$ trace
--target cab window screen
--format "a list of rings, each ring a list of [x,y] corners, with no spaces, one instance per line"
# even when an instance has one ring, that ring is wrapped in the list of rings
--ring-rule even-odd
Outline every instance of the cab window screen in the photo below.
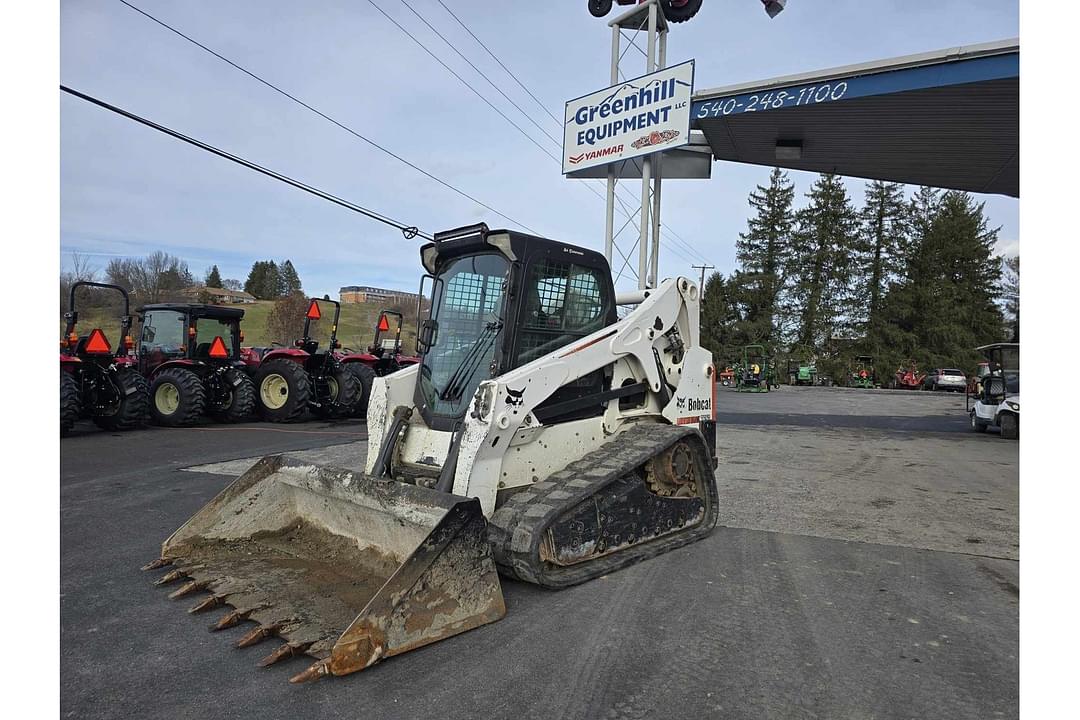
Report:
[[[545,259],[532,267],[526,285],[525,309],[518,343],[517,366],[527,363],[603,327],[609,310],[603,297],[601,277],[596,269]]]

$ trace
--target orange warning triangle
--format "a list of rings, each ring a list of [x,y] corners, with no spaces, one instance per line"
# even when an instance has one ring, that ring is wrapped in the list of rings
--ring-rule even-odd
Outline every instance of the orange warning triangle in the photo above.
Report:
[[[389,331],[390,327],[387,316],[385,315],[381,315],[378,324],[378,330],[381,332]]]
[[[100,329],[94,329],[91,333],[83,350],[88,353],[103,353],[107,354],[111,352],[111,348],[108,341]]]
[[[209,351],[209,356],[213,358],[227,358],[229,355],[228,351],[221,337],[217,335],[212,342]]]
[[[310,305],[305,316],[309,319],[316,320],[321,319],[321,313],[317,301],[312,300]]]

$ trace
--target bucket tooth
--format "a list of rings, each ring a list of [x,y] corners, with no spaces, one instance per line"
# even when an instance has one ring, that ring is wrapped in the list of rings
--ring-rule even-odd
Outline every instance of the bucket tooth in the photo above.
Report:
[[[302,654],[314,643],[310,642],[304,642],[302,643],[287,643],[282,645],[265,657],[260,660],[258,664],[261,667],[267,667],[280,661],[286,659]]]
[[[141,567],[141,570],[146,571],[158,569],[172,564],[172,560],[165,558],[159,558]]]
[[[239,639],[236,644],[236,648],[244,648],[258,643],[271,635],[276,634],[279,629],[279,625],[270,625],[268,626],[258,626]]]
[[[330,673],[328,660],[320,660],[305,670],[291,677],[288,682],[297,684],[316,680]]]
[[[205,589],[207,583],[203,581],[194,581],[194,580],[187,583],[168,595],[169,599],[176,599],[201,590]]]
[[[170,571],[154,582],[155,587],[156,586],[167,584],[186,577],[186,573],[179,569],[175,569]]]
[[[210,629],[214,632],[232,627],[247,619],[252,610],[235,610],[231,611],[218,620]]]
[[[221,595],[213,595],[210,597],[206,598],[188,609],[188,614],[195,614],[222,605],[225,600],[225,596]]]

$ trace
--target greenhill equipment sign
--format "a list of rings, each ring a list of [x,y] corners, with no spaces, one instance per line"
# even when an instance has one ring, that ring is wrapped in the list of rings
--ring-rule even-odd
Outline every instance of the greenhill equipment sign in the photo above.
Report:
[[[590,94],[566,103],[563,147],[562,172],[566,174],[574,171],[662,151],[688,144],[689,138],[691,99],[693,88],[694,61],[692,60]]]

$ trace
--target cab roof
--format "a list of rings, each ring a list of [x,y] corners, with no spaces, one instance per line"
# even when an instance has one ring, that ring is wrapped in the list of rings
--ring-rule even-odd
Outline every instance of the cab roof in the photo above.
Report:
[[[143,306],[136,311],[140,314],[150,311],[161,310],[174,311],[199,317],[203,317],[230,320],[241,320],[244,315],[244,310],[239,308],[233,308],[214,305],[191,303],[159,303]]]

